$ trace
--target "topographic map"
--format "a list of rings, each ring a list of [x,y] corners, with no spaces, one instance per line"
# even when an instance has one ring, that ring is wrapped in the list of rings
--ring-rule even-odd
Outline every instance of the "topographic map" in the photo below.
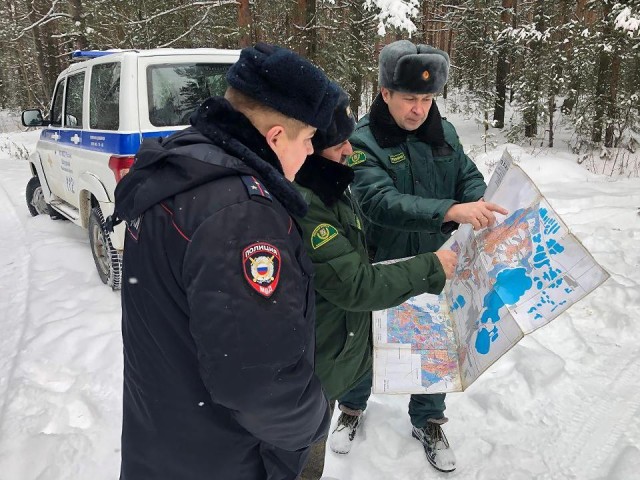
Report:
[[[452,249],[459,254],[455,275],[439,296],[427,294],[414,297],[397,307],[377,312],[373,314],[374,346],[374,392],[379,393],[432,393],[462,391],[525,335],[548,323],[604,282],[610,276],[571,233],[531,180],[506,151],[489,182],[485,200],[501,205],[510,212],[507,216],[499,215],[495,226],[476,232],[468,225],[463,225],[442,248]]]

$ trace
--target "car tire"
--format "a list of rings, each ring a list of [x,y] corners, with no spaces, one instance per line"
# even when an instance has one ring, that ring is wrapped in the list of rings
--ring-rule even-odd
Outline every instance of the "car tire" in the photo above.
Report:
[[[52,215],[53,210],[45,201],[41,184],[39,179],[37,176],[33,176],[26,185],[26,201],[29,211],[32,216],[43,215]]]
[[[108,233],[106,229],[104,217],[99,206],[92,208],[89,219],[88,230],[91,249],[94,260],[100,279],[114,290],[119,290],[121,287],[122,265],[122,260],[121,255],[113,246]]]

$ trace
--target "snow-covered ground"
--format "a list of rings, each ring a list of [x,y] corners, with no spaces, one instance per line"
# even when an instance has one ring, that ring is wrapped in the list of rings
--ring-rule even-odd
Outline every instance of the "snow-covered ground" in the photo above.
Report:
[[[510,152],[533,179],[578,238],[612,275],[606,283],[545,327],[524,338],[465,392],[448,395],[446,432],[458,458],[458,470],[448,475],[430,468],[419,443],[411,438],[406,396],[373,395],[363,425],[348,456],[327,453],[325,476],[341,480],[412,480],[434,478],[493,480],[561,479],[628,480],[640,475],[640,297],[640,178],[613,178],[588,172],[567,149],[560,131],[555,150],[509,146]],[[23,193],[30,174],[26,161],[19,159],[22,145],[33,150],[38,132],[0,134],[0,480],[110,480],[118,477],[122,369],[119,295],[100,283],[89,249],[86,233],[71,223],[28,215]],[[463,142],[487,177],[506,145],[484,152],[476,123],[450,114]],[[492,142],[503,142],[498,134]]]

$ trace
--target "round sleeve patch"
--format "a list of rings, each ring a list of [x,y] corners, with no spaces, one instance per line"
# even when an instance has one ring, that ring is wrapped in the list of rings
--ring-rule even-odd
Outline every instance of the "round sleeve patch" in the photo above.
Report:
[[[258,242],[250,245],[245,248],[242,253],[242,258],[244,274],[247,281],[252,288],[261,295],[268,298],[274,293],[277,287],[279,280],[281,261],[281,256],[278,248],[266,242]]]
[[[347,165],[351,167],[362,163],[366,161],[366,155],[363,151],[357,150],[353,152],[353,154],[348,158],[347,163]]]
[[[335,227],[331,225],[326,223],[322,223],[317,226],[313,231],[311,237],[311,244],[314,250],[322,246],[327,243],[338,235],[338,231]]]

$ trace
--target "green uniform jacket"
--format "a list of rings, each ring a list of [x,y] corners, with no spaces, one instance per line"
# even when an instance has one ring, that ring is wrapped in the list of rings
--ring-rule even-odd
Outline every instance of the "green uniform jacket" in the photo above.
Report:
[[[445,276],[437,257],[432,254],[421,255],[407,261],[386,265],[373,265],[369,263],[360,218],[355,212],[347,186],[354,176],[350,168],[315,155],[308,158],[296,178],[296,185],[309,205],[307,216],[297,219],[302,230],[303,242],[314,265],[316,296],[316,361],[315,370],[329,398],[335,400],[357,385],[371,368],[372,361],[371,330],[371,311],[388,308],[399,304],[411,297],[425,292],[438,293],[444,288]]]
[[[355,151],[349,162],[356,172],[352,189],[367,222],[367,239],[375,261],[404,257],[437,250],[446,241],[450,233],[459,226],[453,222],[444,223],[444,215],[453,204],[477,201],[482,197],[486,188],[483,177],[474,164],[465,154],[453,126],[441,118],[434,103],[427,121],[416,131],[410,133],[399,128],[393,121],[384,102],[380,98],[375,101],[370,114],[362,118],[350,140]],[[437,140],[426,143],[431,136]]]

